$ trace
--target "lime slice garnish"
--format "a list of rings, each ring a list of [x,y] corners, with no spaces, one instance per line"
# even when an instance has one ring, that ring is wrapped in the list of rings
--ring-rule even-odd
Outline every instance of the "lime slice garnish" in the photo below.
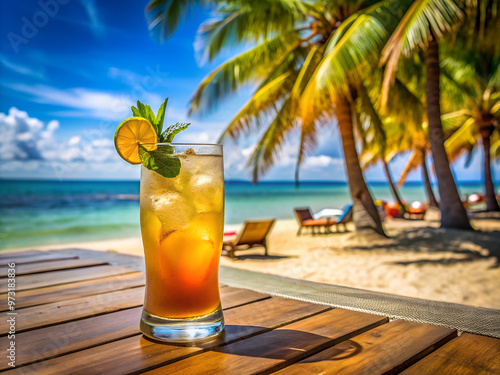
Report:
[[[132,117],[123,121],[118,127],[115,133],[114,139],[115,147],[119,155],[126,161],[131,164],[141,164],[141,160],[139,156],[139,145],[143,144],[148,151],[156,150],[157,136],[154,128],[150,122],[144,118],[140,117]]]

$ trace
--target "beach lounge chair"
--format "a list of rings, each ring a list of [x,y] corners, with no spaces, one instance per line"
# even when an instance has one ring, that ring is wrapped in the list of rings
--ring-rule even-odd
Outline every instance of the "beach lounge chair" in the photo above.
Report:
[[[314,234],[316,233],[316,229],[324,228],[324,233],[330,233],[330,227],[335,225],[336,227],[337,232],[339,225],[343,225],[345,232],[346,228],[346,223],[352,221],[352,204],[348,204],[343,208],[342,213],[337,219],[332,218],[314,219],[313,215],[310,208],[295,208],[294,211],[297,218],[299,224],[299,228],[297,234],[300,235],[303,228],[311,227],[311,233]]]
[[[259,246],[264,248],[266,257],[268,254],[267,241],[267,237],[276,220],[273,219],[271,220],[246,220],[241,231],[231,238],[228,238],[223,241],[223,249],[229,252],[229,256],[234,259],[235,255],[234,254],[235,250],[244,250]]]
[[[486,201],[486,197],[484,195],[477,193],[475,193],[468,196],[468,203],[471,204],[475,204],[482,203]]]
[[[407,207],[405,215],[406,218],[413,219],[417,219],[422,220],[427,210],[427,205],[421,202],[417,201],[416,201],[411,204],[411,205]]]

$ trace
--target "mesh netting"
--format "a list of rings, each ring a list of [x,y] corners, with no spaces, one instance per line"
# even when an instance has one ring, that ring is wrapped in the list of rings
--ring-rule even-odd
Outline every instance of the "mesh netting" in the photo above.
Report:
[[[353,310],[387,316],[391,319],[401,319],[453,328],[463,332],[467,332],[500,338],[500,310],[408,297],[347,287],[304,281],[221,266],[220,271],[220,281],[230,286],[244,288],[267,294]]]

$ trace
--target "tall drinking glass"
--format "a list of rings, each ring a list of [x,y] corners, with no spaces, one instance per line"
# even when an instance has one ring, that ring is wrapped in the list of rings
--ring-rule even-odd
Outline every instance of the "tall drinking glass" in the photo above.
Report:
[[[218,269],[223,237],[224,187],[222,145],[186,144],[157,144],[157,151],[172,154],[180,159],[180,172],[175,178],[167,178],[142,166],[141,174],[140,203],[141,230],[145,254],[146,272],[146,292],[140,327],[145,335],[154,339],[172,342],[187,342],[215,336],[223,330],[224,323],[220,300],[218,280]]]

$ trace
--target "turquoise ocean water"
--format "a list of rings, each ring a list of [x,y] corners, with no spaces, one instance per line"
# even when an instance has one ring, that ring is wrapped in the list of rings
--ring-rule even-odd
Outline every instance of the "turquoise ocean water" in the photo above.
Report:
[[[139,181],[30,181],[0,180],[0,250],[25,247],[130,237],[139,235]],[[255,185],[245,182],[227,181],[225,195],[226,199],[225,224],[239,224],[245,219],[273,218],[282,219],[293,218],[293,207],[309,206],[316,212],[323,208],[341,208],[350,201],[346,184],[329,182],[304,182],[297,189],[292,182],[266,182]],[[406,185],[401,190],[403,197],[409,202],[417,200],[426,201],[422,185]],[[388,186],[384,184],[371,184],[370,188],[375,198],[392,200]],[[484,191],[480,183],[466,183],[459,186],[460,194]]]

